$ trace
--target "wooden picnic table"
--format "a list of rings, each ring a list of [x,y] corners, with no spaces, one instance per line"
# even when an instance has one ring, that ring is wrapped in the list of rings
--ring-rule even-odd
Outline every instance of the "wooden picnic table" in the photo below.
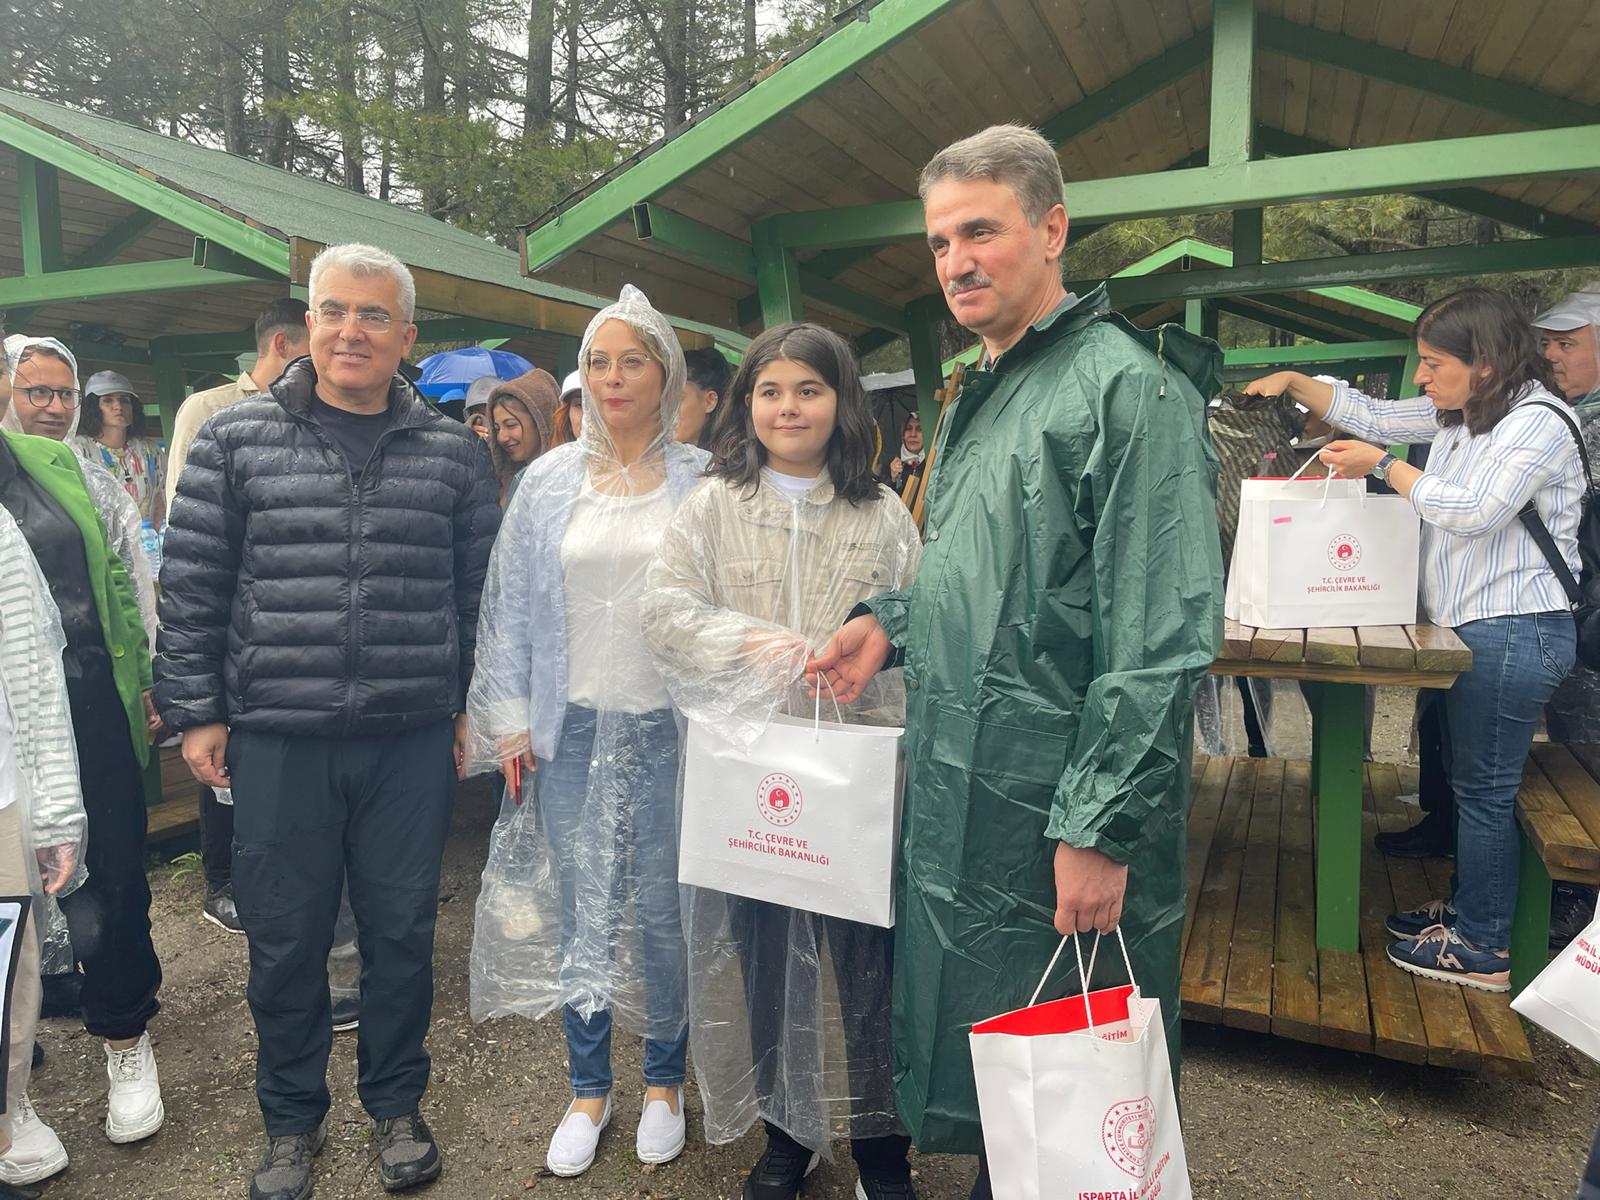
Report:
[[[1226,621],[1222,653],[1211,669],[1211,674],[1314,681],[1321,684],[1312,706],[1311,788],[1316,811],[1315,885],[1316,943],[1319,949],[1357,951],[1359,944],[1365,705],[1364,687],[1372,685],[1448,689],[1471,664],[1471,652],[1450,629],[1428,625],[1341,627],[1300,630],[1257,629]]]

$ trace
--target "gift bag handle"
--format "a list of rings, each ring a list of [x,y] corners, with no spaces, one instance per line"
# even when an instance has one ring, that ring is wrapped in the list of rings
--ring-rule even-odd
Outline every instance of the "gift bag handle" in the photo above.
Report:
[[[1293,482],[1315,462],[1320,461],[1319,454],[1312,454],[1295,473],[1284,482]],[[1326,475],[1324,489],[1319,507],[1325,507],[1330,495],[1331,485],[1335,477],[1331,468]],[[1364,509],[1365,497],[1365,488],[1358,495],[1360,503]]]
[[[1084,964],[1081,951],[1081,943],[1076,932],[1063,936],[1026,1007],[1032,1007],[1036,1004],[1069,939],[1073,942],[1079,970],[1081,991],[1084,1000],[1085,1016],[1090,1032],[1094,1034],[1094,1025],[1089,1000],[1089,980],[1092,976],[1102,934],[1097,931],[1095,941],[1091,948],[1091,953],[1087,969]],[[1123,934],[1119,925],[1116,933],[1130,983],[1137,986]]]
[[[819,671],[817,675],[818,680],[827,687],[830,697],[834,704],[838,724],[844,724],[842,712],[833,688],[823,672]],[[816,740],[820,740],[821,702],[821,688],[817,688],[815,695],[814,732]]]

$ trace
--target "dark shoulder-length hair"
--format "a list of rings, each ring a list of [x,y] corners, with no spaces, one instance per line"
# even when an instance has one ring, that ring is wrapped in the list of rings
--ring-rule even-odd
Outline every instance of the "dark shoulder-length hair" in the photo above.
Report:
[[[1473,372],[1470,397],[1463,410],[1441,410],[1437,417],[1443,426],[1464,424],[1473,437],[1488,432],[1506,415],[1515,399],[1531,384],[1553,391],[1555,383],[1528,318],[1503,291],[1473,286],[1447,295],[1427,306],[1415,319],[1414,338],[1466,363]]]
[[[777,360],[800,362],[816,371],[837,396],[835,427],[826,447],[826,466],[836,494],[854,503],[879,499],[881,494],[873,469],[876,445],[876,426],[852,348],[842,337],[821,326],[809,323],[788,323],[762,332],[748,347],[721,407],[726,410],[717,426],[708,475],[722,478],[737,486],[748,485],[754,492],[767,456],[753,425],[751,398],[762,369]]]
[[[77,434],[98,438],[103,428],[103,412],[100,405],[100,396],[84,396],[80,397],[80,410]],[[145,436],[146,430],[146,420],[142,402],[135,396],[132,403],[131,418],[128,433],[129,438]]]

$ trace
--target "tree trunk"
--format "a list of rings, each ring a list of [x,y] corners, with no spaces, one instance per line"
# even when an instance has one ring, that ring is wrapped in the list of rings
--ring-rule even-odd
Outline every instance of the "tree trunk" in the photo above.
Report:
[[[757,0],[743,0],[743,56],[747,72],[752,73],[756,70],[756,57],[758,52],[757,29]]]
[[[563,130],[562,145],[571,145],[578,137],[578,83],[581,48],[580,0],[567,0],[565,30],[565,82],[562,103]]]
[[[523,134],[530,139],[535,131],[550,126],[552,119],[552,80],[554,27],[551,0],[530,0],[527,27],[527,66],[523,118]]]
[[[221,97],[220,104],[223,126],[224,146],[229,152],[248,158],[250,153],[245,126],[245,115],[243,65],[236,50],[229,46],[225,39],[218,38],[217,51],[221,57]]]
[[[429,27],[422,6],[418,4],[417,11],[421,51],[422,113],[443,116],[446,106],[446,81],[438,30]],[[447,197],[438,189],[428,189],[421,197],[423,210],[431,215],[439,216],[447,206]]]
[[[344,187],[354,192],[365,194],[364,151],[359,115],[361,99],[356,72],[355,57],[357,49],[355,37],[353,8],[347,4],[339,9],[337,59],[341,122],[340,134]]]
[[[689,95],[687,66],[690,0],[670,0],[662,6],[663,79],[664,93],[663,120],[664,132],[669,135],[686,123],[689,113]]]
[[[263,157],[269,165],[289,169],[292,161],[293,126],[291,116],[273,104],[291,98],[293,94],[288,38],[287,21],[292,3],[274,4],[267,10],[262,50],[263,106],[266,111],[267,131]]]

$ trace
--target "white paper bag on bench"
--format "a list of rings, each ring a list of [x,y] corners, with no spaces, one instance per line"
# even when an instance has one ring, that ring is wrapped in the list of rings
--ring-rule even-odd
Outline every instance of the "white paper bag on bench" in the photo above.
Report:
[[[1402,497],[1367,495],[1364,480],[1295,479],[1284,480],[1253,479],[1242,481],[1239,522],[1225,598],[1226,616],[1247,626],[1269,628],[1415,624],[1417,620],[1420,519]]]
[[[1512,1009],[1596,1060],[1600,1060],[1600,916],[1561,951],[1511,1003]]]
[[[902,728],[847,724],[778,716],[748,748],[741,747],[700,722],[689,721],[680,840],[679,879],[684,883],[883,927],[894,925],[894,881],[899,828],[898,749]]]

